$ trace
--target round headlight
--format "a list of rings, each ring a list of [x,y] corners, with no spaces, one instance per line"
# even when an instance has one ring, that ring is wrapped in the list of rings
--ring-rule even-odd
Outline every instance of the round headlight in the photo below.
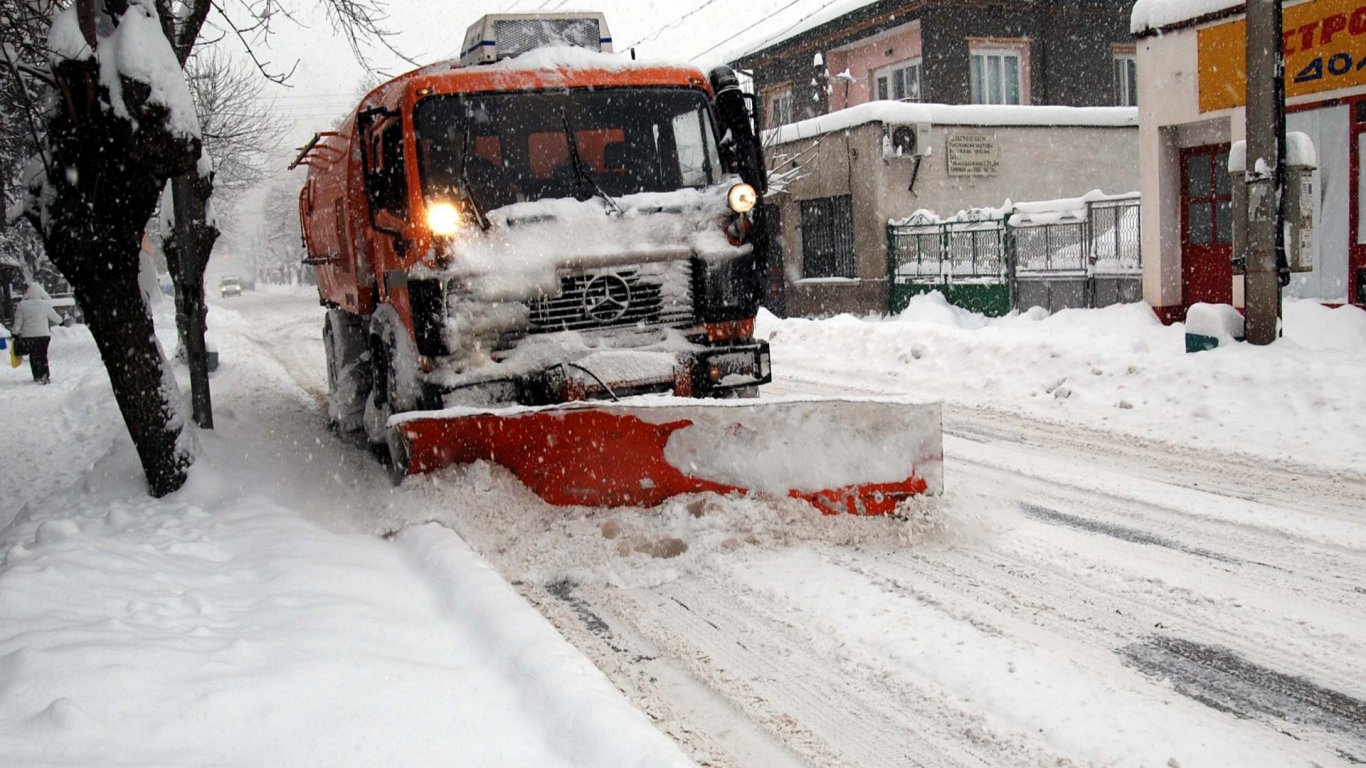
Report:
[[[433,235],[443,237],[455,235],[459,230],[461,225],[459,209],[453,204],[448,202],[433,202],[427,204],[427,225]]]
[[[737,213],[747,213],[753,209],[757,203],[757,194],[754,188],[746,183],[739,183],[730,188],[728,195],[728,202],[731,209]]]

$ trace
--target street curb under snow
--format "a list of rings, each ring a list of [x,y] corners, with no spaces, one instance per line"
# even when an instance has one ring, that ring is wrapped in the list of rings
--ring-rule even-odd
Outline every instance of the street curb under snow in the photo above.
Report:
[[[501,672],[524,689],[528,709],[544,713],[549,730],[545,735],[551,747],[577,765],[658,767],[663,766],[696,766],[671,739],[658,731],[645,715],[633,707],[591,662],[565,642],[561,634],[453,531],[434,522],[408,529],[395,538],[401,550],[434,589],[452,618],[468,628],[493,657],[508,666]],[[611,739],[593,738],[591,734],[613,734]]]

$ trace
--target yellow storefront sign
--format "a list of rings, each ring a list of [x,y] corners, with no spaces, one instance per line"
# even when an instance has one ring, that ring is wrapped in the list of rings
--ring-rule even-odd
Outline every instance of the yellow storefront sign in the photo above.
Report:
[[[1283,49],[1285,60],[1285,85],[1287,98],[1366,84],[1366,0],[1313,0],[1283,9]],[[1204,112],[1239,106],[1245,103],[1245,53],[1246,25],[1244,19],[1239,19],[1198,31],[1199,83],[1199,109]]]

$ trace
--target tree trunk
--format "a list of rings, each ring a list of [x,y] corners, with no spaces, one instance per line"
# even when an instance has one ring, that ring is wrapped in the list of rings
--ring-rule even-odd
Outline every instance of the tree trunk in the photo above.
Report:
[[[217,236],[217,230],[207,222],[207,204],[212,191],[212,182],[194,170],[172,178],[172,201],[175,219],[173,231],[164,243],[169,270],[175,290],[177,326],[181,345],[185,352],[190,375],[194,421],[198,427],[213,429],[212,404],[208,372],[208,353],[205,335],[207,308],[205,300],[204,275],[212,248]]]
[[[193,457],[188,448],[183,420],[180,415],[179,392],[155,335],[151,316],[141,297],[136,272],[123,270],[96,281],[72,280],[76,297],[84,309],[86,322],[95,340],[108,373],[116,401],[137,451],[152,495],[159,497],[178,489],[185,482]],[[110,259],[126,259],[126,253],[110,254]]]
[[[45,205],[27,212],[42,236],[49,258],[71,284],[105,364],[120,412],[138,453],[152,495],[163,496],[184,484],[193,459],[187,432],[191,426],[181,417],[178,386],[154,336],[152,320],[139,289],[140,250],[145,228],[167,178],[194,168],[200,145],[164,130],[165,109],[147,102],[148,86],[123,78],[121,83],[133,120],[108,107],[108,95],[98,79],[98,61],[92,60],[59,62],[53,69],[61,99],[48,118],[49,169],[54,169],[36,195]]]

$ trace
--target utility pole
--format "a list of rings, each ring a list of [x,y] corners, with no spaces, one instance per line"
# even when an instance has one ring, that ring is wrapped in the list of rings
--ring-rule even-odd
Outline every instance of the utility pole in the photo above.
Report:
[[[1246,60],[1247,234],[1248,251],[1246,260],[1245,295],[1246,338],[1251,344],[1265,345],[1276,341],[1281,307],[1282,266],[1285,262],[1283,231],[1284,211],[1282,202],[1285,174],[1284,119],[1284,68],[1282,52],[1282,16],[1280,0],[1248,0],[1246,22]]]

